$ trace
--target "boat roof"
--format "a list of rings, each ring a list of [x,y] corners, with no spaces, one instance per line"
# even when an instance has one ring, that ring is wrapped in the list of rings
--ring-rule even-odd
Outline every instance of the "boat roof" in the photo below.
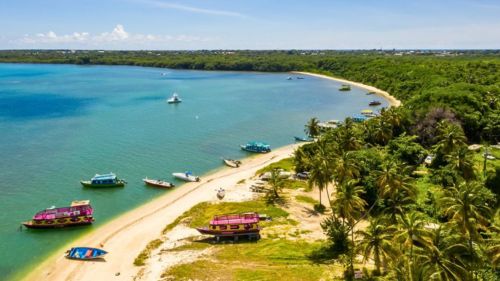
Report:
[[[116,175],[113,173],[109,173],[107,174],[97,174],[91,179],[94,180],[103,180],[112,179],[116,179]]]
[[[222,215],[214,216],[213,220],[211,220],[210,224],[213,225],[223,225],[228,224],[226,225],[236,224],[257,223],[259,222],[259,215],[254,212],[250,212],[252,213],[234,214]]]
[[[252,146],[259,146],[264,147],[268,147],[270,146],[266,143],[259,141],[251,141],[247,143],[247,145]]]
[[[363,109],[365,110],[361,110],[361,113],[373,113],[373,110],[367,109]]]
[[[90,200],[75,200],[71,202],[71,207],[79,206],[90,205]]]

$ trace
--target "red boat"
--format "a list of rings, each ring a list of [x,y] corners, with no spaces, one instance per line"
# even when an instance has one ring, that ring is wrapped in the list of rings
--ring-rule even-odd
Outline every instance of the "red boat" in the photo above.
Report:
[[[259,215],[254,212],[249,213],[237,214],[223,215],[215,216],[210,222],[209,227],[196,228],[201,234],[214,235],[217,239],[220,237],[234,237],[238,236],[247,235],[251,237],[259,237],[260,228],[258,224],[259,220]]]
[[[70,207],[64,207],[58,208],[52,207],[39,212],[34,216],[32,220],[21,223],[28,228],[57,228],[69,226],[84,225],[90,224],[94,221],[92,208],[89,200],[84,200],[80,201],[73,201]]]

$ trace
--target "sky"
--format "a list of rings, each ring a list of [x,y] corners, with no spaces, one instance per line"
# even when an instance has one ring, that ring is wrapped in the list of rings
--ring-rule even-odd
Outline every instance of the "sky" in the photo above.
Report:
[[[268,0],[10,0],[0,0],[0,49],[73,49],[162,50],[237,49],[438,49],[500,49],[500,0]]]

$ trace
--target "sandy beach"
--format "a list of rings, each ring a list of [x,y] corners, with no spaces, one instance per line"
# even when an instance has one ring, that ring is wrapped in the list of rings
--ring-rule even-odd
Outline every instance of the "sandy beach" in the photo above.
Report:
[[[298,72],[292,72],[292,73],[312,76],[321,78],[328,79],[347,84],[368,90],[373,92],[377,95],[387,100],[391,106],[397,107],[401,105],[401,101],[397,99],[393,96],[391,95],[387,92],[379,89],[372,86],[368,85],[343,79],[325,75],[307,72],[300,72],[296,71]]]
[[[216,200],[216,188],[235,186],[239,180],[252,177],[256,171],[269,164],[291,156],[299,144],[293,144],[275,150],[268,154],[256,155],[245,159],[239,169],[223,168],[213,173],[203,176],[200,182],[185,184],[164,195],[122,215],[67,246],[81,246],[100,247],[109,252],[104,262],[83,262],[65,259],[63,248],[27,275],[24,280],[111,280],[132,280],[139,269],[132,264],[134,260],[150,241],[155,239],[161,235],[162,230],[184,212],[200,202]]]

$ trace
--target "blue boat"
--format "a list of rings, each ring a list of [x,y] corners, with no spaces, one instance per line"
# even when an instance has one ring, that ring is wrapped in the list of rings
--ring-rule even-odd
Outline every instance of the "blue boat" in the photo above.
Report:
[[[122,179],[118,179],[116,175],[113,173],[109,173],[107,174],[96,174],[91,180],[85,181],[80,181],[83,186],[86,187],[121,187],[125,186],[126,182],[126,181]]]
[[[107,252],[101,249],[88,247],[74,247],[67,251],[67,253],[66,258],[71,259],[86,260],[90,260],[103,258],[103,256],[107,254]]]
[[[240,145],[241,149],[249,152],[262,153],[267,153],[271,151],[270,145],[267,144],[262,142],[252,141],[254,142],[250,142],[245,145]]]
[[[302,137],[294,136],[295,141],[300,142],[308,142],[312,141],[312,139],[307,137]]]
[[[352,117],[353,121],[359,123],[366,121],[369,118],[363,115],[355,115],[353,116]]]

